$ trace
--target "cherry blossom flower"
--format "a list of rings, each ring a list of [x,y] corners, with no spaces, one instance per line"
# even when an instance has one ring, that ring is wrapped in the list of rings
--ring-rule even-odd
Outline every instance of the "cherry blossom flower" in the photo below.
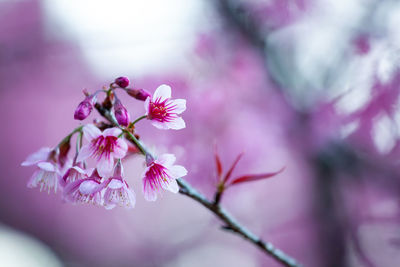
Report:
[[[67,185],[72,182],[90,177],[92,174],[94,170],[94,168],[87,169],[83,169],[81,165],[79,163],[69,168],[68,168],[61,180],[61,185],[65,187]]]
[[[70,183],[65,187],[64,192],[64,199],[71,203],[80,204],[91,204],[102,205],[103,201],[101,193],[101,190],[104,188],[99,180],[95,178],[90,178],[86,179],[81,179]]]
[[[186,127],[184,120],[177,115],[185,111],[186,107],[186,99],[179,99],[171,100],[171,87],[167,85],[160,85],[156,90],[152,98],[148,97],[145,101],[145,108],[147,117],[156,128],[163,129],[173,129],[177,130],[182,129]]]
[[[134,192],[131,190],[123,177],[124,176],[123,171],[123,167],[119,161],[116,165],[113,177],[104,182],[106,184],[105,188],[104,199],[104,205],[106,209],[112,209],[118,205],[122,207],[130,208],[134,208],[136,200]]]
[[[179,189],[176,179],[183,177],[187,174],[187,170],[183,166],[177,165],[173,165],[176,159],[174,155],[170,154],[163,154],[157,159],[153,159],[151,156],[147,155],[146,158],[147,167],[144,172],[143,177],[143,191],[145,199],[149,201],[155,201],[157,198],[157,194],[160,194],[162,190],[168,190],[174,193],[178,193]]]
[[[126,142],[122,139],[117,137],[123,132],[117,128],[111,128],[107,129],[102,132],[95,126],[91,124],[84,126],[83,130],[85,139],[90,143],[85,145],[80,149],[79,154],[77,158],[77,162],[80,162],[87,159],[87,158],[91,157],[97,160],[96,168],[98,172],[101,177],[107,177],[111,176],[114,165],[114,158],[120,159],[124,157],[127,151],[128,147]]]
[[[48,147],[44,147],[32,154],[23,162],[20,164],[23,166],[29,166],[36,165],[38,168],[29,180],[27,186],[31,188],[40,187],[40,191],[48,189],[47,190],[49,193],[52,188],[56,194],[57,191],[60,177],[61,177],[59,166],[56,162],[56,152],[52,149]]]

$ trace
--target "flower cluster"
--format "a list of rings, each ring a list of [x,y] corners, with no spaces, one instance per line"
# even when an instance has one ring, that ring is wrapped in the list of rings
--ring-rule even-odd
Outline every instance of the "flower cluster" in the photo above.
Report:
[[[35,165],[37,169],[28,182],[28,187],[38,187],[42,190],[58,192],[62,191],[63,199],[68,202],[75,203],[90,203],[110,209],[119,206],[130,208],[135,206],[135,193],[126,181],[123,169],[123,162],[127,154],[143,154],[146,167],[142,175],[144,198],[149,201],[155,201],[162,191],[167,190],[176,193],[180,190],[176,180],[186,175],[187,171],[183,166],[174,165],[176,158],[171,154],[164,154],[157,157],[149,152],[141,143],[138,136],[135,132],[135,124],[143,119],[148,119],[157,129],[185,129],[185,121],[179,116],[186,108],[186,99],[171,99],[171,88],[167,85],[160,85],[152,95],[143,89],[128,88],[130,81],[125,77],[119,77],[109,86],[90,94],[84,90],[85,99],[79,104],[74,113],[74,119],[79,120],[85,120],[95,108],[107,120],[102,122],[96,121],[77,127],[54,148],[45,147],[29,156],[21,165],[26,166]],[[128,111],[117,96],[117,89],[125,91],[129,96],[144,102],[144,114],[132,122]],[[76,151],[73,158],[69,158],[70,143],[72,138],[76,133]],[[97,102],[97,97],[101,92],[106,95],[102,103]]]

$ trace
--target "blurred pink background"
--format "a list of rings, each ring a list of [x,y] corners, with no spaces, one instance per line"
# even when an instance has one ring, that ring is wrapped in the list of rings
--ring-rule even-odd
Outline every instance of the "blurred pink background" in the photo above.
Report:
[[[182,195],[166,193],[154,203],[145,201],[142,196],[140,176],[144,167],[142,157],[133,158],[124,164],[127,178],[137,195],[137,205],[132,211],[119,208],[109,211],[96,207],[64,204],[59,195],[43,193],[25,186],[34,168],[20,167],[20,163],[31,153],[43,146],[54,146],[80,122],[73,120],[73,111],[83,98],[81,91],[84,87],[93,92],[122,75],[129,77],[134,86],[153,92],[162,83],[171,85],[173,97],[187,99],[187,109],[183,115],[187,128],[180,131],[160,131],[143,121],[136,129],[146,145],[159,151],[177,154],[177,162],[188,169],[187,181],[212,199],[215,186],[215,170],[212,145],[217,142],[225,171],[239,152],[246,152],[234,175],[275,171],[286,165],[286,170],[275,178],[234,187],[224,195],[222,203],[235,217],[250,229],[307,266],[396,266],[400,261],[398,250],[400,237],[399,219],[398,124],[399,34],[397,24],[400,5],[392,1],[332,1],[328,0],[258,1],[223,1],[219,4],[200,0],[146,1],[16,1],[0,0],[0,109],[4,122],[1,133],[0,226],[0,255],[4,266],[282,266],[247,242],[220,229],[221,223],[199,204]],[[121,95],[133,118],[144,115],[143,103]],[[242,19],[251,21],[256,24],[240,24]],[[94,112],[85,122],[98,117]]]

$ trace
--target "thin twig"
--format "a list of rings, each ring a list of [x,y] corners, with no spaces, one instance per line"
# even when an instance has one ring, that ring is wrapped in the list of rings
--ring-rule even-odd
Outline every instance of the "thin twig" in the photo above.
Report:
[[[207,198],[192,187],[185,181],[182,178],[177,180],[178,184],[180,187],[180,193],[189,197],[201,204],[212,212],[224,223],[223,229],[228,230],[241,236],[248,241],[252,243],[266,253],[286,266],[294,267],[298,267],[303,266],[296,261],[296,260],[277,248],[269,242],[265,241],[240,224],[224,209],[219,205],[209,201]]]

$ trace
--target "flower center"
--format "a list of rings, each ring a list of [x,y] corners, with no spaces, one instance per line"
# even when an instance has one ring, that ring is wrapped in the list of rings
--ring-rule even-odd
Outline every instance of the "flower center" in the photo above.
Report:
[[[151,167],[149,169],[146,175],[149,180],[150,184],[153,187],[151,188],[156,188],[160,186],[163,182],[165,184],[169,182],[169,179],[170,177],[167,172],[167,168],[159,164],[155,163],[153,163]]]
[[[99,136],[98,138],[92,141],[92,146],[95,152],[93,155],[99,159],[104,156],[109,157],[111,152],[114,152],[114,149],[117,142],[116,142],[118,138],[114,136],[109,136],[103,137],[105,136]]]
[[[170,105],[172,104],[167,103],[167,99],[162,102],[159,102],[158,100],[150,103],[150,108],[149,106],[150,112],[149,111],[150,119],[156,120],[162,122],[166,122],[171,121],[174,115],[173,110],[175,109],[175,105]]]

